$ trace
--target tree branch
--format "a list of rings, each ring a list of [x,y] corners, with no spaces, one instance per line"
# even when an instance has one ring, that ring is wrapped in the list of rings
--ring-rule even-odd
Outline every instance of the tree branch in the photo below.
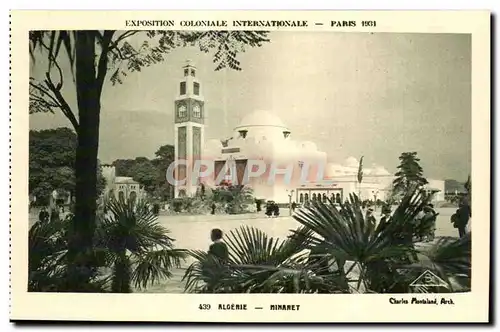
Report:
[[[46,49],[48,53],[49,63],[48,70],[45,75],[46,77],[45,83],[50,91],[55,95],[53,97],[44,87],[33,84],[30,81],[30,85],[40,91],[51,99],[68,119],[71,123],[77,132],[79,125],[77,120],[69,105],[61,93],[62,86],[64,81],[63,76],[63,72],[56,58],[52,53],[52,49],[45,45],[41,39],[40,44]],[[60,79],[56,86],[53,82],[51,78],[51,71],[52,65],[56,66],[58,71]]]
[[[63,84],[63,73],[61,68],[57,61],[56,57],[52,53],[53,46],[49,48],[42,40],[40,40],[40,44],[47,50],[49,59],[48,70],[47,72],[50,74],[52,67],[52,65],[55,65],[58,71],[59,75],[59,82],[56,87],[58,91],[62,88]]]
[[[117,48],[119,42],[126,38],[130,37],[141,31],[137,30],[133,31],[128,31],[119,36],[114,42],[110,44],[110,49]]]
[[[43,87],[43,86],[35,84],[31,82],[30,81],[30,86],[37,90],[41,92],[41,94],[47,96],[52,101],[53,101],[56,106],[54,107],[58,107],[60,108],[61,106],[56,98],[50,94],[50,92]],[[30,93],[30,98],[32,98],[39,97],[32,93]]]
[[[33,101],[43,104],[48,107],[53,108],[58,108],[61,106],[58,104],[52,103],[41,97],[34,95],[30,95],[30,99]]]
[[[101,52],[98,63],[97,74],[96,78],[98,86],[99,91],[99,95],[101,94],[104,81],[108,68],[107,67],[109,50],[112,37],[116,31],[109,30],[105,30],[102,37],[101,44]]]
[[[133,58],[140,54],[139,52],[136,52],[127,56],[124,56],[120,49],[117,47],[113,48],[111,48],[110,47],[109,52],[113,54],[119,59],[125,61]]]

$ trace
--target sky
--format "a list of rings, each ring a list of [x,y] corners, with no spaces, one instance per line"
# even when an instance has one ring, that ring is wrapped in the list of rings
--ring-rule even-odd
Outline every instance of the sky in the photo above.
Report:
[[[365,164],[378,163],[394,173],[399,162],[398,157],[402,152],[417,151],[426,177],[437,179],[455,179],[465,181],[471,168],[471,35],[459,34],[345,33],[331,32],[270,32],[270,41],[259,48],[250,48],[238,56],[243,71],[225,70],[215,72],[211,54],[203,53],[193,47],[175,49],[165,57],[165,61],[127,76],[122,84],[114,86],[108,81],[102,90],[99,158],[106,163],[119,159],[143,156],[151,158],[160,145],[173,144],[174,130],[174,100],[177,96],[179,82],[183,76],[182,67],[188,58],[198,67],[197,76],[202,85],[206,112],[206,140],[228,137],[246,114],[260,109],[275,113],[290,129],[293,140],[314,141],[319,149],[326,152],[330,162],[342,162],[350,156],[364,156]],[[71,125],[63,115],[57,114],[35,114],[30,116],[30,128],[38,130]],[[71,106],[76,110],[76,98],[69,70],[61,63],[66,76],[63,93]],[[41,59],[31,65],[31,75],[36,78],[44,74],[46,66]],[[134,36],[130,43],[140,43],[144,37]]]

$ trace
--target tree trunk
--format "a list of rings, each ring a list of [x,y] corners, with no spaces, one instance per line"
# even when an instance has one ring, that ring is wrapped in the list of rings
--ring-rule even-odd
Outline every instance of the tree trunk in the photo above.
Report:
[[[131,265],[129,260],[125,252],[125,249],[123,249],[115,263],[113,270],[111,290],[112,293],[132,293],[131,286]]]
[[[75,292],[82,292],[88,289],[87,285],[94,269],[94,259],[92,243],[96,225],[97,193],[97,160],[99,136],[100,108],[100,89],[96,80],[95,57],[95,31],[77,31],[76,36],[76,42],[75,47],[77,100],[78,106],[79,124],[77,132],[78,140],[76,152],[75,177],[76,181],[74,218],[69,239],[68,257],[69,261],[68,290]]]

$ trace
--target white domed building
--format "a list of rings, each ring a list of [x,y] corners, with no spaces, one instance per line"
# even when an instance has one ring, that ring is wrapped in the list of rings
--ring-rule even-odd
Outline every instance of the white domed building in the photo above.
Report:
[[[337,202],[344,201],[352,192],[360,195],[362,199],[385,200],[390,192],[394,175],[382,166],[374,164],[369,167],[363,167],[363,178],[360,185],[357,180],[359,164],[359,160],[351,156],[342,163],[327,163],[327,153],[319,150],[314,142],[294,140],[292,131],[275,115],[268,111],[260,110],[247,115],[226,139],[211,139],[204,144],[203,159],[213,161],[213,172],[199,180],[210,187],[215,186],[222,181],[243,184],[253,189],[256,198],[284,203],[292,201],[303,203],[309,200],[321,199],[325,201],[329,198]],[[430,183],[444,194],[444,181],[429,180]],[[261,163],[265,165],[263,172],[256,164]],[[438,193],[437,200],[444,200]],[[255,176],[248,176],[249,173]]]
[[[318,164],[325,165],[327,156],[325,152],[319,151],[313,142],[298,142],[293,140],[291,131],[277,116],[267,111],[256,111],[244,117],[240,123],[234,128],[232,133],[227,140],[221,140],[218,145],[212,140],[206,144],[203,152],[205,157],[214,161],[214,176],[201,179],[209,185],[215,185],[216,181],[221,179],[235,183],[245,184],[253,189],[255,197],[260,199],[271,200],[282,203],[288,202],[290,197],[295,200],[297,186],[300,180],[305,163],[311,165],[306,181],[310,179]]]

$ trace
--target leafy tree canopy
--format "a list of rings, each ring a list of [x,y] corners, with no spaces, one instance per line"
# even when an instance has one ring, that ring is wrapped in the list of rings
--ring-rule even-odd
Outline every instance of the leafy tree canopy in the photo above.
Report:
[[[75,187],[74,167],[76,150],[77,139],[76,135],[71,129],[62,127],[56,129],[42,130],[38,131],[30,130],[29,137],[29,193],[46,203],[49,195],[55,189],[63,190],[67,192],[73,192]],[[99,169],[98,191],[100,192],[104,189],[105,181]]]
[[[403,152],[399,158],[400,164],[397,168],[399,169],[395,174],[396,177],[393,182],[394,190],[398,192],[407,192],[411,186],[422,186],[427,184],[428,182],[423,176],[423,170],[419,163],[420,160],[417,156],[417,152]]]
[[[97,58],[95,65],[95,77],[101,93],[105,77],[109,72],[109,79],[113,85],[123,83],[124,78],[131,72],[140,72],[143,68],[165,61],[164,56],[175,48],[187,46],[197,46],[201,51],[206,53],[213,52],[213,61],[216,66],[215,71],[227,68],[235,70],[241,70],[240,63],[237,59],[238,54],[244,52],[246,47],[259,47],[269,40],[266,31],[167,31],[163,30],[155,31],[121,31],[107,30],[105,31],[88,31],[85,37],[94,39],[95,43],[93,52]],[[80,36],[80,31],[31,31],[29,35],[30,41],[30,54],[34,62],[39,57],[47,59],[48,66],[45,77],[41,80],[30,77],[30,102],[29,109],[30,113],[50,112],[59,108],[77,130],[79,120],[64,97],[61,90],[64,83],[64,77],[63,70],[60,65],[61,59],[69,62],[73,77],[78,65],[76,60],[77,40]],[[139,47],[134,47],[131,38],[141,34],[145,37]]]
[[[168,182],[166,178],[166,172],[169,165],[173,162],[175,157],[174,152],[174,147],[171,145],[163,145],[155,152],[156,158],[151,160],[145,157],[138,157],[134,159],[117,159],[112,164],[115,168],[117,176],[126,176],[131,177],[142,185],[147,192],[156,197],[164,198],[171,197],[172,187]]]

